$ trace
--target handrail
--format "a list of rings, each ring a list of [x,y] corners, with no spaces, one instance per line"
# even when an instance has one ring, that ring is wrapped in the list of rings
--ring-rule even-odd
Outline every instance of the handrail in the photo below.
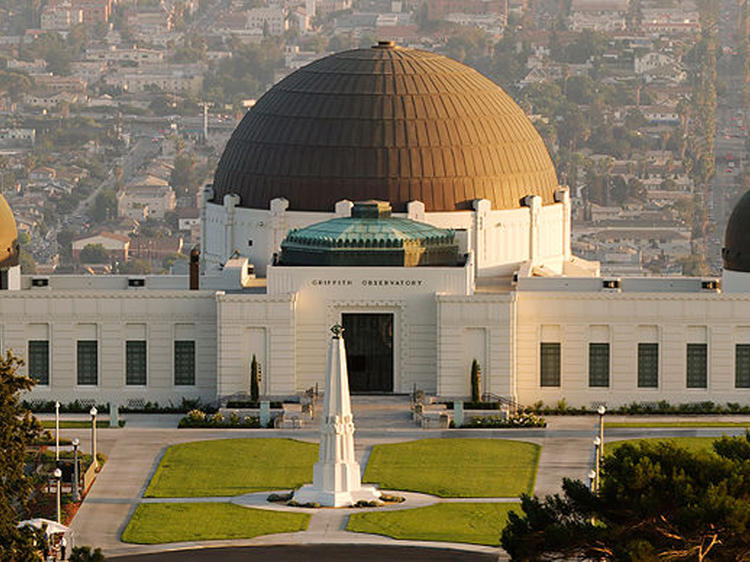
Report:
[[[517,413],[518,410],[521,409],[521,405],[515,400],[511,398],[504,396],[499,395],[492,393],[487,392],[482,394],[483,401],[492,402],[497,402],[501,404],[509,406],[513,414]]]

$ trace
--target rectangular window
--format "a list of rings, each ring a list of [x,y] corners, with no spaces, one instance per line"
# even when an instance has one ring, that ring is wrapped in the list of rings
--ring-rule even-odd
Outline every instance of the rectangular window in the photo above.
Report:
[[[658,388],[658,354],[658,343],[638,343],[638,388]]]
[[[540,345],[540,385],[543,387],[560,387],[561,343],[552,343],[542,342]]]
[[[735,384],[736,388],[750,388],[750,344],[736,344],[735,369]]]
[[[195,342],[190,340],[176,340],[174,343],[174,385],[195,385]]]
[[[609,387],[609,356],[610,354],[609,343],[589,343],[589,387]]]
[[[33,379],[40,385],[49,385],[49,342],[46,340],[30,340],[28,343],[28,369],[29,377]]]
[[[142,386],[146,385],[147,359],[146,341],[140,340],[130,340],[126,342],[126,385],[138,385]]]
[[[686,382],[687,388],[707,388],[707,344],[703,343],[689,343],[687,346],[687,380]]]
[[[77,343],[77,385],[98,385],[98,342],[95,340],[79,340]]]

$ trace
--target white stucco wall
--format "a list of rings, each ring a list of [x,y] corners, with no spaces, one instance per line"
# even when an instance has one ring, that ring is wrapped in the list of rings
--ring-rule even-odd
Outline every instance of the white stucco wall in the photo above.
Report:
[[[476,294],[472,296],[448,295],[436,295],[438,331],[437,360],[437,393],[444,398],[466,398],[471,395],[470,378],[472,359],[477,359],[481,369],[481,392],[514,398],[515,358],[514,344],[515,340],[514,328],[516,305],[515,293],[502,294]]]
[[[527,404],[540,400],[553,405],[563,397],[570,404],[590,406],[601,402],[609,405],[666,400],[672,403],[707,401],[750,403],[750,389],[735,388],[735,343],[750,343],[750,295],[732,295],[717,293],[687,293],[521,292],[518,296],[517,328],[516,332],[518,371],[518,400]],[[539,343],[555,338],[557,333],[561,346],[561,387],[540,387]],[[610,345],[610,384],[608,388],[590,388],[588,382],[588,342],[608,341]],[[659,343],[659,388],[638,388],[637,383],[637,343],[651,342]],[[706,389],[686,388],[686,347],[687,343],[708,343],[708,385]]]
[[[558,192],[559,202],[546,206],[536,205],[507,210],[493,210],[488,200],[475,200],[473,211],[440,212],[434,213],[424,212],[421,202],[411,202],[409,213],[393,213],[397,217],[406,217],[425,222],[437,227],[455,229],[460,251],[475,253],[476,276],[510,275],[526,260],[534,259],[535,263],[544,264],[556,271],[561,271],[563,258],[570,255],[570,206],[566,188]],[[238,197],[226,195],[223,206],[208,202],[214,193],[208,187],[203,194],[202,224],[202,260],[207,271],[216,270],[236,250],[253,263],[259,276],[264,276],[274,253],[280,252],[281,243],[290,229],[299,228],[340,216],[349,216],[350,205],[340,201],[330,213],[293,211],[288,209],[288,202],[282,198],[269,202],[269,209],[249,209],[237,206]]]
[[[153,402],[179,404],[182,397],[212,400],[216,395],[217,373],[216,364],[216,298],[214,293],[206,291],[139,291],[135,290],[107,291],[82,290],[58,291],[40,289],[3,292],[0,302],[0,349],[11,349],[18,355],[26,357],[29,339],[48,339],[50,349],[50,385],[35,387],[27,399],[71,401],[77,399],[94,399],[98,402],[114,402],[125,406],[129,400],[143,399]],[[147,339],[147,384],[143,386],[126,386],[125,381],[125,343],[127,339]],[[175,339],[195,339],[195,386],[175,386],[173,372],[173,343]],[[98,343],[98,384],[94,386],[77,386],[77,360],[76,343],[77,339],[96,339]],[[20,369],[26,374],[28,365]]]
[[[727,293],[750,293],[750,273],[746,272],[723,269],[722,272],[722,290]]]

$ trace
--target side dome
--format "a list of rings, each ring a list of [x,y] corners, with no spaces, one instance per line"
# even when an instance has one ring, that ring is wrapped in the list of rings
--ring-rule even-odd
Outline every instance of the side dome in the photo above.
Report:
[[[226,146],[215,173],[213,203],[221,204],[226,194],[239,194],[241,207],[266,209],[273,198],[284,197],[290,202],[289,210],[330,212],[337,201],[374,199],[390,201],[395,212],[403,212],[409,200],[423,201],[426,211],[449,211],[470,209],[472,199],[486,198],[497,209],[519,208],[524,195],[539,195],[545,205],[553,203],[558,184],[555,169],[544,142],[524,112],[498,85],[471,68],[450,58],[424,51],[397,47],[391,42],[382,42],[372,48],[347,51],[322,58],[290,74],[261,97],[236,128]]]
[[[335,218],[290,231],[282,244],[279,265],[298,266],[388,266],[406,267],[427,266],[454,266],[461,265],[454,231],[405,218],[395,218],[391,216],[391,205],[387,202],[370,200],[354,203],[350,217]]]
[[[18,265],[20,249],[16,222],[11,209],[5,198],[0,193],[0,269],[4,269]]]
[[[750,190],[739,199],[729,218],[725,232],[724,248],[722,249],[723,267],[727,270],[745,272],[750,272]]]

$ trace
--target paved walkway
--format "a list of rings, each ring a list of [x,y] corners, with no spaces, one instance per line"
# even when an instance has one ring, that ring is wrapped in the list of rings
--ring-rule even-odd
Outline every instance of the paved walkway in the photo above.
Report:
[[[134,545],[121,542],[119,538],[137,504],[143,501],[143,493],[168,445],[192,441],[225,438],[273,437],[317,441],[319,432],[315,426],[296,430],[176,430],[178,415],[153,416],[128,414],[125,429],[98,429],[99,447],[109,458],[72,523],[78,544],[98,545],[109,556],[165,551],[184,547],[236,545],[355,543],[359,544],[436,545],[417,541],[397,541],[387,537],[345,532],[349,510],[316,510],[312,516],[306,532],[266,536],[248,540],[162,545]],[[548,418],[548,428],[520,430],[421,430],[412,423],[408,410],[408,399],[404,397],[354,397],[353,404],[357,428],[356,453],[363,470],[373,445],[427,438],[505,438],[535,442],[543,446],[534,493],[541,495],[559,492],[562,476],[585,480],[593,459],[592,440],[596,431],[596,416]],[[607,441],[639,437],[712,436],[744,433],[744,428],[660,429],[619,428],[607,430]],[[474,545],[445,543],[444,547],[501,555],[500,549]],[[63,437],[80,437],[83,450],[90,450],[90,436],[87,430],[60,430]],[[401,509],[426,505],[437,500],[423,494],[409,494],[413,496]],[[264,499],[264,494],[245,496],[249,506],[273,509]],[[481,499],[457,499],[448,501],[515,501],[515,498],[485,498]],[[748,421],[748,417],[715,417],[723,421]],[[621,418],[610,416],[608,421],[639,421],[636,417]],[[660,417],[657,421],[670,421],[677,418]],[[713,417],[700,417],[708,422]],[[397,505],[385,509],[399,509]],[[72,415],[65,418],[85,417]]]

